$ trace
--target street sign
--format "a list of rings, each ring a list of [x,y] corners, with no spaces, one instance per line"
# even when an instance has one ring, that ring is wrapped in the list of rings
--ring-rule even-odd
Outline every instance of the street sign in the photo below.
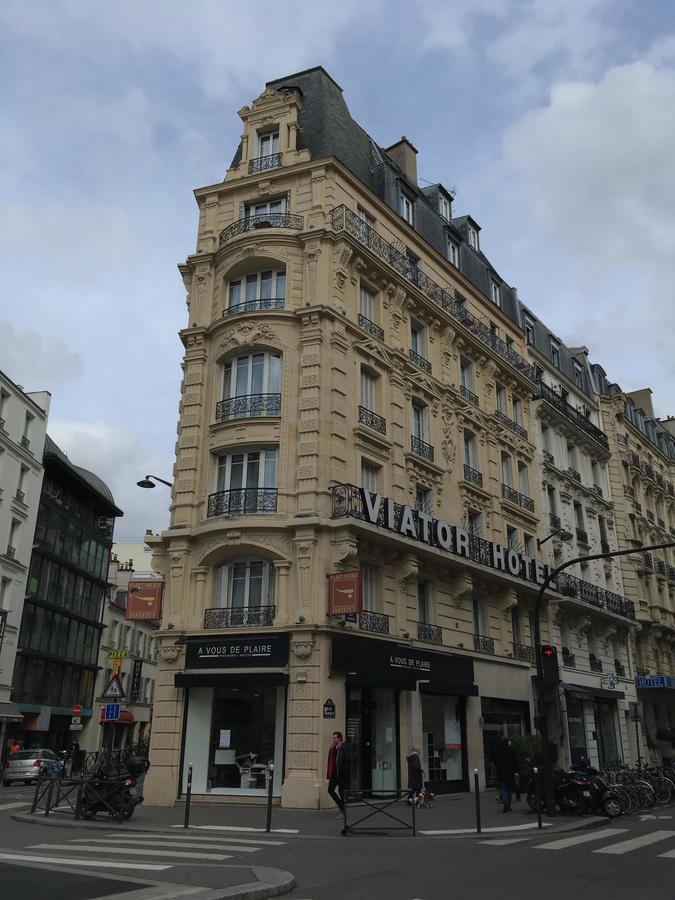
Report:
[[[52,775],[58,775],[61,769],[61,765],[60,762],[52,762],[49,766],[49,770]]]
[[[120,704],[116,703],[112,703],[110,704],[106,704],[105,708],[105,712],[104,721],[115,721],[119,719],[120,715]]]
[[[120,680],[118,676],[114,674],[111,678],[102,695],[103,698],[113,700],[120,699],[124,699],[126,695],[124,691]]]
[[[71,723],[69,731],[79,731],[83,729],[83,725],[81,724],[73,724]]]
[[[77,715],[75,715],[71,717],[71,725],[81,725],[81,716]]]
[[[71,712],[73,717],[74,716],[80,716],[82,715],[84,710],[82,706],[78,704],[77,704],[72,707],[72,708]]]

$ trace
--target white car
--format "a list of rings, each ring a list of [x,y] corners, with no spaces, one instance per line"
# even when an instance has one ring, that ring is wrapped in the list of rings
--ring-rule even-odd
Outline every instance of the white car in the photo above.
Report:
[[[4,786],[8,786],[14,782],[22,782],[28,785],[37,779],[43,762],[46,766],[53,762],[59,762],[59,756],[50,749],[38,749],[18,751],[10,755],[5,764],[2,774],[2,781]]]

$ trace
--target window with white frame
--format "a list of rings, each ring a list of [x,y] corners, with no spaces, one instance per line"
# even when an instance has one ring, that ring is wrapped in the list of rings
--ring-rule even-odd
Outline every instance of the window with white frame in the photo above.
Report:
[[[515,423],[522,426],[523,422],[523,410],[522,401],[518,398],[514,398],[512,403],[513,419]]]
[[[361,406],[370,411],[375,411],[376,407],[376,402],[377,376],[369,369],[361,367],[360,392]]]
[[[467,530],[470,535],[477,537],[482,536],[483,528],[483,517],[480,511],[469,509],[467,513]]]
[[[525,320],[525,331],[527,344],[530,346],[535,346],[535,328],[534,321],[526,317]]]
[[[541,428],[542,439],[543,449],[552,454],[552,446],[551,429],[549,426],[542,423]]]
[[[433,491],[429,488],[423,485],[417,484],[415,488],[415,506],[417,510],[432,515],[435,511],[435,506],[433,496]]]
[[[535,537],[526,533],[524,535],[524,554],[531,558],[534,558],[536,549]]]
[[[415,320],[411,320],[411,349],[417,355],[426,359],[427,355],[427,348],[426,329],[423,324]]]
[[[279,132],[277,129],[277,131],[269,132],[259,135],[259,157],[265,157],[280,153]]]
[[[507,545],[510,550],[519,551],[519,546],[518,533],[517,529],[511,526],[507,526]]]
[[[503,484],[507,486],[512,487],[513,478],[512,473],[512,461],[510,456],[506,453],[502,452],[501,457],[502,479]]]
[[[507,404],[507,395],[505,386],[497,382],[496,387],[497,409],[500,413],[506,414]]]
[[[574,380],[577,386],[582,387],[583,385],[583,372],[582,367],[576,360],[573,364],[574,376]]]
[[[362,606],[364,611],[375,611],[377,607],[377,571],[376,567],[366,564],[362,564],[360,568],[362,583]]]
[[[217,608],[238,609],[247,609],[274,606],[274,566],[270,560],[238,560],[219,567],[215,573],[215,604]]]
[[[479,250],[479,234],[478,230],[471,225],[468,225],[468,241],[470,247],[477,251]]]
[[[246,219],[256,216],[272,216],[285,213],[287,208],[287,202],[286,197],[265,202],[246,204],[244,209]]]
[[[22,523],[18,520],[12,519],[10,526],[8,544],[8,555],[14,556],[16,548],[19,530]]]
[[[465,465],[475,470],[479,469],[478,462],[478,448],[476,436],[472,431],[465,429],[464,432],[464,461]]]
[[[418,608],[418,622],[425,624],[430,623],[431,606],[430,601],[430,591],[428,582],[418,582],[417,586]]]
[[[370,228],[374,228],[374,220],[360,205],[357,209],[357,218],[365,225]]]
[[[450,222],[451,218],[451,206],[450,202],[447,198],[442,195],[439,195],[439,213],[446,221]]]
[[[546,485],[546,492],[548,508],[549,515],[557,516],[557,501],[555,487],[551,485]]]
[[[501,308],[501,287],[499,283],[492,279],[491,284],[491,299],[493,303],[497,306]]]
[[[474,596],[473,601],[474,634],[481,636],[488,636],[488,620],[487,603],[485,597],[481,596]]]
[[[110,626],[109,639],[109,646],[115,649],[118,636],[118,629],[119,625],[118,621],[112,621]]]
[[[460,383],[462,387],[472,392],[474,391],[475,379],[475,370],[473,361],[465,357],[460,357]]]
[[[237,399],[242,402],[225,404],[220,418],[239,418],[263,415],[279,415],[280,408],[281,355],[266,351],[239,356],[229,361],[224,366],[223,400],[232,400]]]
[[[229,492],[228,501],[224,512],[241,512],[274,511],[269,507],[276,505],[277,467],[278,451],[276,447],[267,447],[229,453],[218,458],[217,492]]]
[[[560,347],[556,342],[551,339],[550,342],[550,346],[551,360],[552,364],[558,368],[560,368]]]
[[[228,300],[228,310],[238,308],[242,311],[272,308],[282,305],[272,301],[285,301],[286,273],[284,268],[278,270],[268,270],[249,274],[229,281]]]
[[[447,241],[447,256],[448,260],[451,264],[457,268],[459,268],[459,248],[457,244],[452,239],[448,238]]]
[[[10,595],[11,579],[3,576],[0,580],[0,609],[7,610],[10,606]]]
[[[362,459],[361,464],[361,486],[372,493],[378,493],[379,476],[381,467],[369,461]]]
[[[375,293],[363,285],[360,286],[359,310],[360,314],[366,318],[370,322],[374,323],[375,321],[376,298]]]
[[[399,196],[399,211],[401,216],[411,225],[413,225],[414,205],[412,198],[405,192],[401,189]]]
[[[519,492],[525,496],[529,496],[529,484],[528,469],[526,464],[522,462],[518,462],[518,472]]]
[[[428,407],[424,404],[414,400],[412,404],[413,424],[413,434],[415,438],[429,444],[429,430],[428,426],[429,422],[428,411]]]

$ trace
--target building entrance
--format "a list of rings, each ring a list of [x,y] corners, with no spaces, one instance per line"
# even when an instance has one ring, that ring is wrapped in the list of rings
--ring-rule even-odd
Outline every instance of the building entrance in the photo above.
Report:
[[[398,759],[399,735],[398,708],[398,692],[392,689],[363,687],[349,685],[347,689],[347,732],[346,736],[351,769],[351,790],[378,791],[395,790],[401,784]]]

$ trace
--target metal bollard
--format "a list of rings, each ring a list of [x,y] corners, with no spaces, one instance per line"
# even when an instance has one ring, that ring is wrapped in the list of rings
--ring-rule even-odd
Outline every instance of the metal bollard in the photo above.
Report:
[[[80,771],[80,777],[78,786],[76,803],[75,812],[75,820],[77,821],[81,818],[81,813],[83,794],[83,787],[84,783],[83,780],[84,776]]]
[[[541,809],[541,794],[539,773],[539,769],[536,766],[533,770],[535,785],[535,800],[537,815],[538,829],[543,829]]]
[[[46,803],[44,811],[44,816],[47,817],[50,812],[52,801],[54,781],[52,777],[50,776],[47,792],[47,796]]]
[[[185,807],[184,828],[188,829],[189,825],[192,784],[193,768],[193,764],[191,761],[188,766],[187,788],[186,792]]]
[[[415,800],[413,797],[412,808],[412,834],[414,838],[416,835],[416,805]]]
[[[481,834],[481,820],[480,799],[479,778],[478,769],[474,769],[474,790],[475,796],[476,818],[476,829],[477,833]]]
[[[42,765],[39,769],[36,784],[35,792],[32,804],[31,811],[30,809],[31,814],[35,813],[37,808],[40,795],[40,789],[42,784],[43,776]]]
[[[274,764],[271,760],[268,764],[268,785],[267,808],[266,833],[271,831],[272,808],[273,786]]]

